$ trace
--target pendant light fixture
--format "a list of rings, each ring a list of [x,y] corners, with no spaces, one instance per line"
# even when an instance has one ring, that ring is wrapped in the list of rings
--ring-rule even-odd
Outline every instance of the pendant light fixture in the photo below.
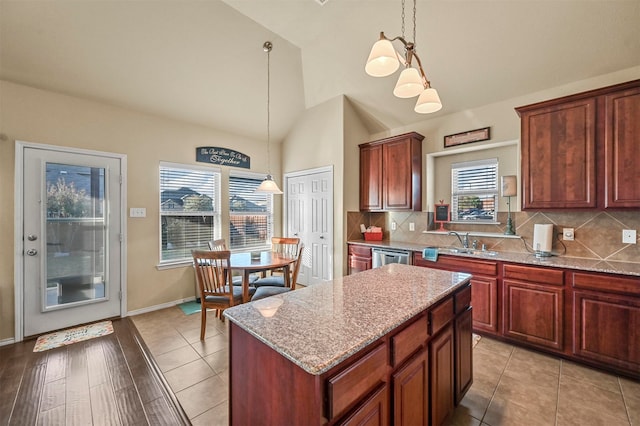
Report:
[[[430,113],[438,111],[443,107],[436,90],[431,85],[424,72],[420,58],[415,50],[416,30],[416,0],[413,1],[413,41],[407,41],[405,37],[405,0],[402,0],[402,35],[391,39],[385,36],[384,32],[380,32],[380,39],[373,45],[365,67],[366,74],[376,77],[384,77],[392,74],[399,68],[401,60],[404,64],[405,68],[401,73],[393,92],[395,96],[402,98],[419,97],[414,109],[418,113]],[[403,44],[405,51],[404,57],[394,49],[393,43],[396,39]],[[418,68],[413,67],[414,57]]]
[[[255,191],[256,193],[277,194],[284,194],[273,179],[271,174],[270,163],[270,53],[273,46],[269,40],[263,43],[263,49],[267,54],[267,160],[268,172],[266,178],[261,183]]]

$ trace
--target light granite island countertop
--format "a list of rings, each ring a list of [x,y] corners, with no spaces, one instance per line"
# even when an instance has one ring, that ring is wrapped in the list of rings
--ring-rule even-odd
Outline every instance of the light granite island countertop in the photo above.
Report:
[[[378,268],[226,309],[224,315],[229,321],[229,420],[231,425],[315,425],[360,424],[365,421],[375,424],[442,424],[472,384],[472,318],[470,274],[399,264],[391,264]]]
[[[391,264],[386,266],[339,278],[266,299],[237,306],[225,310],[224,315],[235,324],[311,374],[318,375],[323,373],[384,335],[468,283],[472,275],[398,264]],[[271,317],[265,317],[260,310],[269,310],[269,302],[280,299],[282,303]]]

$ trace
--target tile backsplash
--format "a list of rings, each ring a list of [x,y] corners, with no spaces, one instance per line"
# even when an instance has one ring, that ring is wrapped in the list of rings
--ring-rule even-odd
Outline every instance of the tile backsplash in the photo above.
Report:
[[[636,229],[640,235],[640,211],[579,212],[566,212],[512,212],[512,218],[517,235],[521,238],[508,238],[503,235],[506,225],[507,213],[498,213],[498,225],[449,223],[444,225],[446,229],[463,233],[470,232],[470,241],[477,240],[479,248],[484,244],[488,250],[515,252],[532,252],[533,232],[534,224],[554,224],[554,237],[553,250],[555,254],[570,257],[640,263],[640,244],[622,244],[622,229]],[[460,246],[456,237],[440,233],[425,233],[424,231],[435,231],[436,227],[433,221],[433,213],[421,212],[384,212],[380,213],[347,212],[347,240],[361,240],[360,224],[380,226],[384,229],[384,240],[409,242],[431,246]],[[575,236],[574,241],[562,241],[562,228],[574,228]],[[391,232],[391,225],[395,220],[396,230]],[[414,223],[415,231],[410,231],[410,223]]]

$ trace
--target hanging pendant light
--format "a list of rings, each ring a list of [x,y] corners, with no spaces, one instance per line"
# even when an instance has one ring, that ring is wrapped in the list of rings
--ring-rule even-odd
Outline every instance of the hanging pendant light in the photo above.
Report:
[[[375,77],[383,77],[391,75],[399,68],[400,62],[404,63],[405,68],[401,73],[393,92],[395,96],[402,98],[408,98],[420,95],[414,109],[418,113],[432,113],[440,110],[442,106],[438,93],[432,86],[425,73],[420,58],[415,50],[416,32],[416,0],[413,1],[413,41],[407,41],[405,37],[405,24],[404,20],[405,0],[402,0],[402,35],[394,38],[386,38],[384,32],[380,32],[379,40],[374,43],[365,66],[366,73]],[[404,58],[393,48],[393,42],[397,40],[401,42],[405,50]],[[414,57],[418,67],[412,67]]]
[[[271,41],[266,41],[263,45],[263,49],[267,54],[267,158],[268,172],[265,179],[261,183],[255,191],[256,193],[277,194],[284,194],[273,179],[271,174],[270,163],[270,53],[273,47]]]

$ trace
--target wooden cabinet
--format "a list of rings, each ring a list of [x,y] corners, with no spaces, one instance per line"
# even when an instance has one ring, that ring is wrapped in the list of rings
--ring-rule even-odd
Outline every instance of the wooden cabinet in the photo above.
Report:
[[[456,323],[454,328],[455,332],[455,360],[456,366],[455,370],[456,374],[455,381],[455,403],[458,405],[466,393],[473,383],[473,370],[472,353],[463,349],[472,346],[473,335],[472,331],[472,310],[468,306],[456,319]]]
[[[417,133],[413,132],[359,145],[360,149],[360,211],[421,211],[422,207],[421,185],[422,181],[422,141],[424,137]]]
[[[363,404],[352,414],[349,417],[339,424],[346,426],[379,426],[388,425],[389,411],[389,406],[388,387],[384,384],[371,396],[365,400]]]
[[[522,206],[523,210],[538,209],[585,209],[608,208],[640,208],[640,187],[631,183],[640,180],[640,122],[636,118],[640,113],[640,79],[626,83],[522,107],[515,108],[521,118]]]
[[[604,104],[605,108],[605,139],[604,152],[605,166],[604,175],[606,179],[606,193],[605,208],[635,208],[640,207],[640,157],[640,86],[626,90],[620,90],[605,96]]]
[[[636,377],[640,376],[640,280],[631,278],[599,274],[573,272],[571,276],[573,291],[574,316],[573,321],[573,355],[593,362],[600,363],[635,373]]]
[[[471,292],[473,311],[473,329],[485,333],[496,334],[499,332],[498,323],[498,264],[496,261],[453,256],[439,256],[437,262],[428,261],[423,259],[420,253],[415,253],[414,258],[414,265],[448,270],[451,271],[469,273],[473,275],[471,282]]]
[[[393,425],[425,425],[429,423],[429,374],[428,353],[427,348],[423,349],[404,366],[392,375],[393,399]]]
[[[563,271],[554,269],[517,265],[505,264],[503,272],[503,335],[510,338],[543,347],[561,351],[563,347],[564,303],[564,288]]]
[[[439,425],[443,424],[448,415],[452,413],[454,406],[455,391],[454,384],[454,340],[453,325],[449,324],[430,342],[430,364],[432,376],[431,379],[432,386],[431,397],[431,424],[435,425]]]
[[[348,264],[347,272],[349,275],[355,273],[370,269],[371,269],[372,265],[372,255],[371,248],[367,246],[360,245],[354,244],[348,244],[348,253],[347,266]]]

